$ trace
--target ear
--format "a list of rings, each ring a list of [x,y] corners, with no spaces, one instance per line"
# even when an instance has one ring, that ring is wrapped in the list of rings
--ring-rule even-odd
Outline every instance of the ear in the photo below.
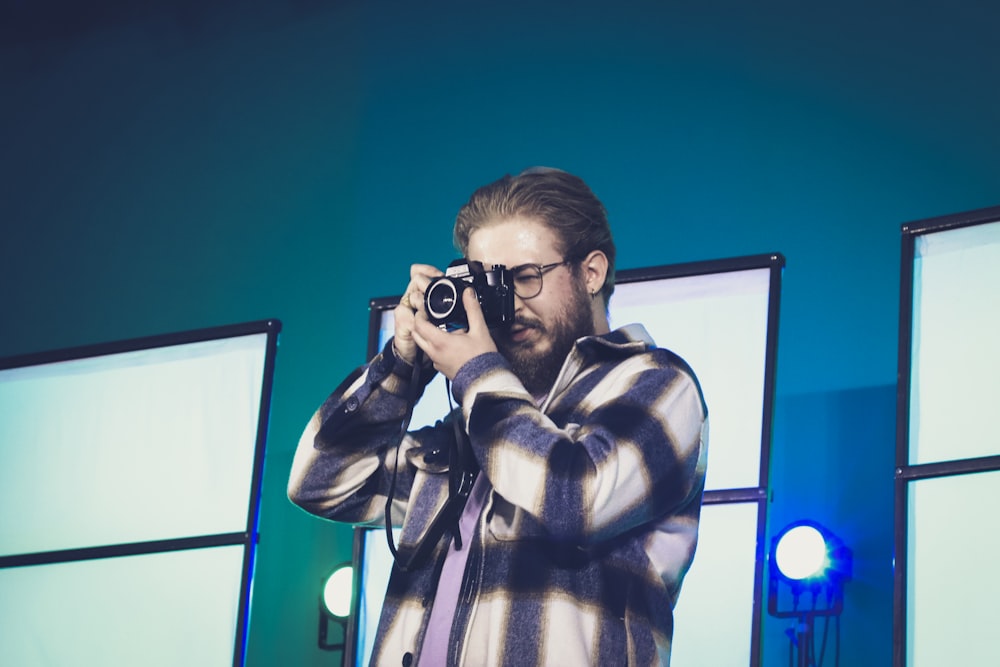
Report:
[[[607,276],[609,264],[608,260],[604,252],[599,250],[594,250],[589,253],[581,263],[587,288],[591,295],[599,293],[603,287]]]

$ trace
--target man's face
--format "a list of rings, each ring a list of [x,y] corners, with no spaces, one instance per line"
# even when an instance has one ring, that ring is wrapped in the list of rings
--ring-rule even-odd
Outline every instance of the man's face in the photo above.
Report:
[[[498,330],[493,333],[498,349],[510,363],[515,373],[532,395],[539,396],[549,391],[574,342],[581,337],[594,334],[595,328],[590,296],[582,277],[574,273],[571,265],[564,264],[545,271],[541,291],[534,298],[524,299],[515,295],[515,319],[509,330]],[[493,223],[479,229],[470,236],[467,250],[468,260],[483,262],[487,267],[498,263],[510,268],[526,264],[546,265],[563,261],[555,234],[544,224],[530,219],[514,218]]]

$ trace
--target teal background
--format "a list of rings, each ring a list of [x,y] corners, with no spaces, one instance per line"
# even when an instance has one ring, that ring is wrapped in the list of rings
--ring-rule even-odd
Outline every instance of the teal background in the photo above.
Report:
[[[1000,204],[1000,51],[996,47],[1000,10],[979,2],[622,2],[286,2],[178,1],[71,3],[51,1],[0,4],[0,356],[274,317],[283,321],[274,390],[248,666],[330,665],[337,655],[316,650],[316,600],[321,575],[350,554],[350,531],[306,516],[287,502],[284,489],[294,445],[311,412],[348,371],[365,359],[368,298],[401,292],[413,260],[443,265],[454,257],[449,230],[456,211],[476,186],[536,163],[564,168],[585,178],[609,209],[622,269],[779,251],[784,255],[769,537],[796,518],[825,522],[853,548],[857,560],[842,619],[841,665],[888,665],[891,659],[892,497],[901,223]],[[788,664],[787,620],[764,619],[763,665]]]

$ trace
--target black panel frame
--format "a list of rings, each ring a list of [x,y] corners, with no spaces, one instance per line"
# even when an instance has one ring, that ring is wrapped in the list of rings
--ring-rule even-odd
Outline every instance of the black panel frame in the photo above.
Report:
[[[931,478],[1000,470],[1000,455],[920,464],[910,464],[909,428],[912,361],[914,265],[917,239],[925,235],[1000,221],[1000,205],[905,223],[901,226],[900,295],[898,341],[896,413],[896,439],[894,487],[893,655],[893,667],[905,667],[907,659],[907,597],[908,493],[910,482]]]
[[[193,343],[258,334],[267,334],[252,474],[246,526],[242,532],[236,532],[122,544],[118,544],[11,555],[0,557],[0,569],[169,552],[174,551],[241,545],[244,549],[239,606],[234,640],[233,667],[244,665],[246,657],[252,576],[254,572],[256,546],[259,539],[259,522],[264,460],[278,339],[282,324],[277,318],[256,321],[65,348],[0,358],[0,370],[6,370]]]

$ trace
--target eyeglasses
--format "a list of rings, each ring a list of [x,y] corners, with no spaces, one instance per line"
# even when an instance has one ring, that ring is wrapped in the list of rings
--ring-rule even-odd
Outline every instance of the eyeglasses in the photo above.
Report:
[[[512,276],[514,293],[523,300],[534,298],[541,292],[543,285],[543,275],[558,266],[571,264],[578,260],[570,259],[564,260],[547,264],[520,264],[507,270]],[[472,275],[488,273],[485,266],[482,262],[473,260],[467,260],[467,266]]]
[[[573,259],[565,259],[561,261],[543,265],[535,264],[524,264],[513,267],[509,270],[513,276],[514,293],[523,300],[534,298],[541,292],[543,285],[543,275],[556,267],[573,263]]]

